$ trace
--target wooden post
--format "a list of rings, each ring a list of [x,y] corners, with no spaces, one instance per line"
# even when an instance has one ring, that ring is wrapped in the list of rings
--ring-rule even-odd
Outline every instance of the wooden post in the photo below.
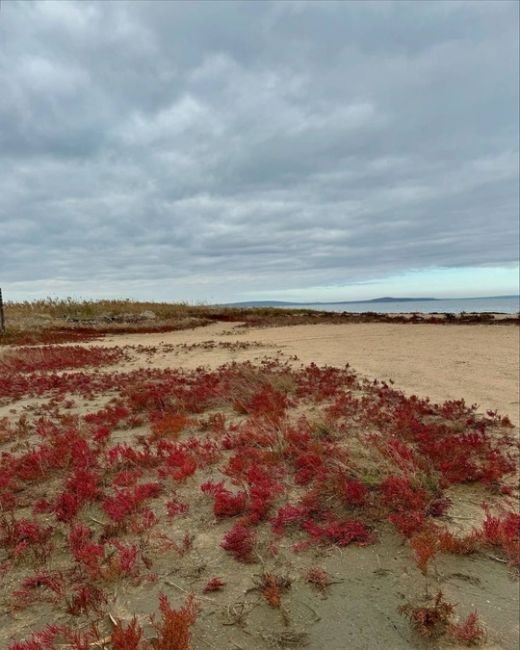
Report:
[[[3,306],[2,291],[0,287],[0,333],[4,333],[5,329],[5,328],[4,307]]]

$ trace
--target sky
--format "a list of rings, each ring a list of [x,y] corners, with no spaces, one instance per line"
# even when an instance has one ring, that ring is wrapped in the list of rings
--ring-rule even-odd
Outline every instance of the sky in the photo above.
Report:
[[[267,2],[89,2],[22,2],[3,0],[0,11],[0,279],[5,299],[18,300],[51,296],[112,297],[204,303],[246,300],[329,300],[368,299],[383,295],[454,297],[518,293],[519,217],[519,3],[502,1],[396,2]]]

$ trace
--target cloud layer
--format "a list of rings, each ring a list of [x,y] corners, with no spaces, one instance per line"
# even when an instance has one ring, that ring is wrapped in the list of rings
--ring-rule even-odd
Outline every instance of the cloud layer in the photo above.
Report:
[[[192,2],[3,2],[0,14],[0,222],[1,233],[0,278],[3,285],[29,293],[75,292],[192,300],[228,300],[321,286],[341,286],[425,268],[503,266],[518,260],[518,5],[514,2]]]

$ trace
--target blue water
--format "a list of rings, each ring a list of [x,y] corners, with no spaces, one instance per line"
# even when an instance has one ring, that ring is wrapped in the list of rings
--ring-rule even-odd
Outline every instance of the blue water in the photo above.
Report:
[[[520,298],[488,298],[444,299],[429,301],[379,302],[305,305],[305,307],[324,311],[343,312],[412,313],[412,312],[427,313],[440,312],[440,313],[481,312],[510,313],[516,313],[520,311]]]

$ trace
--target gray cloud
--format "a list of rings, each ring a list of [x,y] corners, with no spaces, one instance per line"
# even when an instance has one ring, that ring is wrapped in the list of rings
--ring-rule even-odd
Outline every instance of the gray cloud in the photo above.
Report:
[[[518,254],[518,5],[514,2],[135,2],[3,2],[0,15],[0,223],[2,237],[0,279],[4,285],[29,292],[123,293],[198,300],[246,298],[255,292],[349,284],[423,268],[515,264]]]

